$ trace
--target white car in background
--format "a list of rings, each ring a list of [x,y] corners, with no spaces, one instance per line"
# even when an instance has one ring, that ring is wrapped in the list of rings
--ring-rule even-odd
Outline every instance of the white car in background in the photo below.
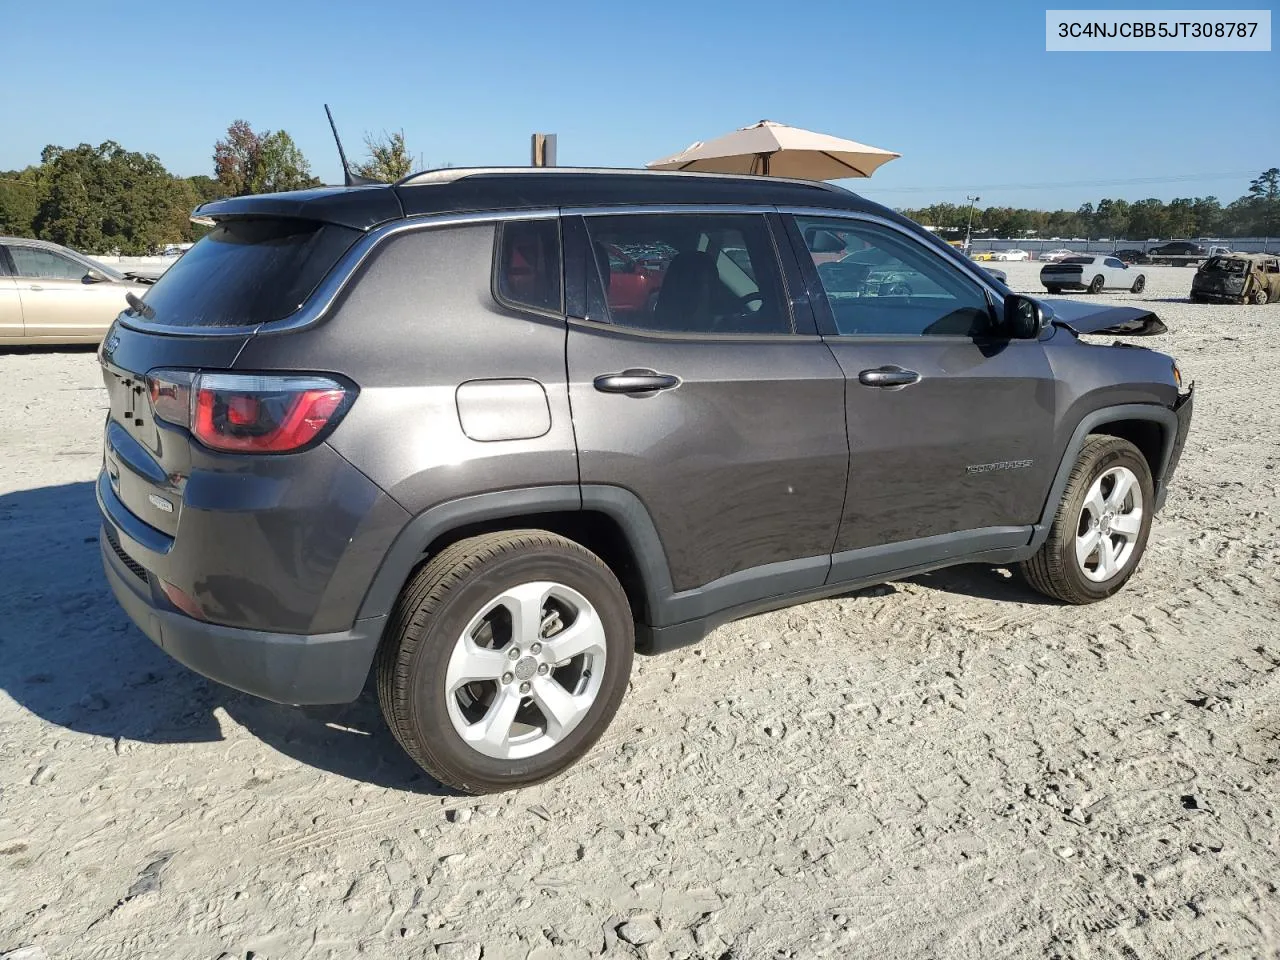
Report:
[[[1076,255],[1075,252],[1065,248],[1060,248],[1040,253],[1037,258],[1043,262],[1049,262],[1054,263],[1062,261],[1068,257]]]
[[[1003,262],[1010,261],[1025,261],[1030,259],[1030,253],[1025,250],[1014,248],[995,252],[993,260]]]
[[[1048,263],[1041,269],[1040,281],[1049,293],[1059,293],[1066,289],[1087,291],[1096,294],[1106,289],[1126,289],[1134,293],[1141,293],[1145,287],[1145,274],[1129,266],[1114,256],[1074,255],[1056,263]]]

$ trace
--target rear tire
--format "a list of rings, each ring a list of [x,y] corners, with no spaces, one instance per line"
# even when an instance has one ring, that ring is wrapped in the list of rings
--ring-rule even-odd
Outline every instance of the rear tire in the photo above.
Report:
[[[480,535],[451,545],[426,564],[406,585],[390,617],[375,666],[380,705],[393,734],[412,759],[442,783],[468,793],[489,793],[533,784],[564,772],[594,745],[614,717],[628,684],[634,649],[634,624],[627,596],[608,566],[583,546],[544,530],[519,530]]]
[[[1143,292],[1145,288],[1145,275],[1140,275],[1135,280],[1131,288],[1131,292],[1135,294],[1139,294]]]
[[[1101,293],[1104,287],[1105,281],[1103,275],[1096,275],[1091,282],[1087,290],[1092,294],[1097,294]]]
[[[1019,565],[1025,580],[1038,592],[1071,604],[1091,604],[1115,594],[1128,580],[1141,560],[1149,536],[1154,500],[1153,482],[1147,460],[1133,444],[1120,438],[1101,435],[1088,436],[1070,475],[1046,542],[1033,557]]]
[[[1062,292],[1062,288],[1054,286],[1046,286],[1047,293],[1051,294],[1060,295]]]

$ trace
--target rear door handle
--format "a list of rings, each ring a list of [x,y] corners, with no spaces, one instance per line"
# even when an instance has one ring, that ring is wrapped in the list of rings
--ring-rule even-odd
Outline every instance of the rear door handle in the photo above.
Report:
[[[650,394],[675,387],[680,383],[679,378],[673,375],[659,373],[648,369],[628,369],[620,373],[604,374],[596,377],[593,382],[595,389],[601,392],[619,394]]]
[[[858,378],[860,383],[867,386],[886,387],[904,386],[914,384],[921,379],[918,372],[890,365],[861,371]]]
[[[40,285],[33,284],[29,286],[29,290],[36,291],[42,291],[43,287]]]

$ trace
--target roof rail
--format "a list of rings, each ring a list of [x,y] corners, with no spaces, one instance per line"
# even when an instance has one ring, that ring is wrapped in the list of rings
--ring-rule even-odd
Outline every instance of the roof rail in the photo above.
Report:
[[[495,166],[487,167],[438,168],[412,173],[395,182],[394,186],[403,186],[450,183],[473,176],[511,174],[564,175],[568,174],[641,175],[652,177],[696,178],[741,180],[755,182],[785,183],[817,189],[845,193],[849,191],[828,182],[768,176],[684,171],[651,170],[639,168],[568,167]]]

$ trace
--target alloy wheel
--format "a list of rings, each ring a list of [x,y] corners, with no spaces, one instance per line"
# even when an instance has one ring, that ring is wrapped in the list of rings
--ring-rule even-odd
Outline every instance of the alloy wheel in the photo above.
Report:
[[[1081,571],[1087,579],[1097,583],[1108,581],[1123,571],[1132,557],[1142,529],[1143,513],[1143,494],[1138,478],[1130,468],[1121,466],[1105,471],[1090,486],[1079,517],[1075,542],[1075,555]]]
[[[548,581],[520,583],[495,596],[474,616],[456,642],[446,669],[445,683],[448,714],[458,735],[473,749],[486,756],[507,761],[539,755],[564,740],[586,717],[601,690],[606,656],[605,630],[594,607],[582,594],[562,584]]]

